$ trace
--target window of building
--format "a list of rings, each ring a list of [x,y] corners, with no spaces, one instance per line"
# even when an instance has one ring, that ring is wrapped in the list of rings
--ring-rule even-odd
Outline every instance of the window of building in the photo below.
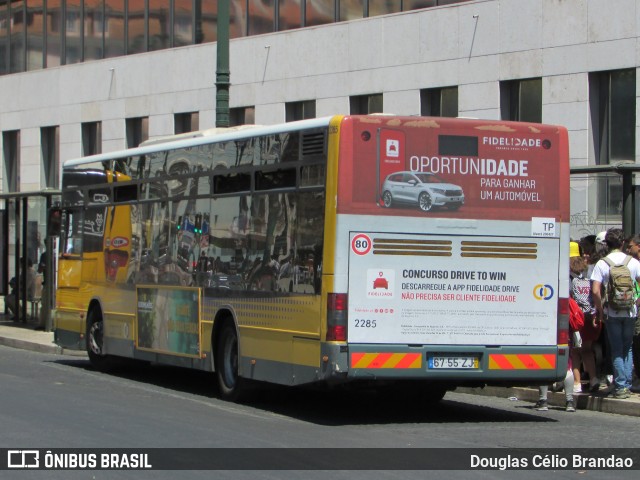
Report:
[[[229,111],[229,127],[237,126],[255,124],[255,106],[249,106],[247,107],[241,107],[231,108]]]
[[[9,41],[10,37],[9,30],[10,23],[9,16],[9,2],[0,2],[0,75],[2,75],[10,73],[9,66],[10,68],[9,59]]]
[[[314,118],[316,117],[316,100],[307,100],[309,101],[290,102],[286,103],[285,108],[286,122]]]
[[[313,26],[331,23],[335,21],[335,4],[334,0],[305,0],[305,26]]]
[[[405,11],[432,7],[437,6],[438,3],[437,0],[404,0],[403,5],[403,10]]]
[[[274,32],[275,28],[275,0],[249,0],[247,35],[255,35]]]
[[[424,89],[420,91],[421,109],[421,115],[425,116],[454,117],[458,117],[458,87],[445,87],[441,88]]]
[[[631,69],[595,73],[590,75],[590,99],[596,149],[596,164],[606,164],[618,161],[635,161],[636,99],[636,69]]]
[[[383,94],[373,94],[369,95],[350,96],[350,114],[360,114],[383,113]]]
[[[0,0],[0,75],[17,72],[143,52],[217,40],[217,24],[218,2],[214,0],[76,0],[55,1],[43,0]],[[230,8],[229,32],[232,39],[240,37],[331,23],[462,2],[470,0],[229,0]]]
[[[145,21],[145,2],[136,2],[128,1],[127,21],[127,53],[132,54],[141,53],[146,51],[147,25]]]
[[[174,34],[173,46],[176,47],[188,45],[194,43],[194,13],[199,11],[199,18],[201,23],[202,15],[202,0],[174,0],[174,16],[173,20],[174,30]]]
[[[171,47],[171,39],[172,27],[170,19],[170,0],[156,0],[149,2],[148,13],[148,51],[152,51],[169,48]]]
[[[636,69],[631,69],[591,73],[589,79],[591,121],[595,160],[595,164],[604,165],[624,161],[635,161],[636,103]],[[620,215],[622,203],[622,184],[620,175],[598,177],[597,208],[598,216],[615,215]]]
[[[302,12],[301,5],[299,0],[278,0],[278,29],[280,31],[298,28],[302,27]]]
[[[83,15],[84,19],[83,24],[83,61],[103,59],[103,41],[104,31],[103,27],[104,21],[103,15],[104,9],[104,0],[83,0]]]
[[[213,2],[205,0],[195,0],[194,17],[194,30],[194,40],[196,44],[211,42],[215,42],[217,39],[217,2]]]
[[[198,112],[187,112],[185,113],[180,113],[174,114],[174,133],[179,134],[191,132],[199,130],[199,116]]]
[[[399,12],[402,10],[402,2],[383,0],[368,0],[368,16],[370,17],[387,14]]]
[[[82,18],[82,0],[66,0],[65,24],[65,39],[64,64],[73,64],[81,62],[83,53],[82,44],[83,29]]]
[[[124,55],[125,53],[125,0],[105,0],[104,23],[104,57],[109,58]]]
[[[41,128],[41,145],[42,163],[41,188],[59,188],[59,127],[54,126],[52,127],[45,127]]]
[[[26,5],[25,0],[10,0],[10,24],[9,28],[10,34],[10,69],[11,73],[21,72],[25,71],[26,55],[26,25],[24,20]]]
[[[503,120],[507,120],[540,123],[542,120],[542,82],[541,78],[532,78],[534,79],[513,80],[500,82],[500,90],[501,116]]]
[[[148,117],[139,117],[135,118],[130,118],[126,119],[126,136],[127,148],[134,148],[138,146],[149,138],[148,131]]]
[[[3,192],[15,192],[19,191],[19,186],[20,142],[20,131],[7,131],[3,133],[3,163],[4,167],[3,184]]]
[[[447,5],[455,3],[460,3],[469,1],[471,0],[403,0],[403,10],[405,11],[438,6]],[[370,2],[379,0],[369,0]]]
[[[44,47],[43,43],[44,33],[44,0],[29,0],[29,19],[27,31],[27,70],[36,70],[44,67]]]
[[[62,61],[62,32],[63,34],[62,23],[63,19],[61,3],[51,4],[54,2],[47,2],[46,7],[46,35],[45,42],[46,46],[45,67],[51,67],[60,66]]]
[[[358,19],[365,17],[365,10],[366,0],[340,0],[339,7],[339,21],[346,21]]]
[[[87,156],[97,154],[102,152],[101,122],[87,122],[81,124],[82,134],[82,150],[83,156]]]

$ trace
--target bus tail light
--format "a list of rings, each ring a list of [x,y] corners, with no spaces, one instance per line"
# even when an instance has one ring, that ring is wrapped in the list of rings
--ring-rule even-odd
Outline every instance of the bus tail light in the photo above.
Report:
[[[348,301],[348,294],[344,293],[329,293],[327,301],[327,328],[326,341],[347,341],[347,336]]]
[[[568,298],[559,298],[558,304],[557,327],[557,345],[568,345],[569,341],[569,314],[570,310]]]

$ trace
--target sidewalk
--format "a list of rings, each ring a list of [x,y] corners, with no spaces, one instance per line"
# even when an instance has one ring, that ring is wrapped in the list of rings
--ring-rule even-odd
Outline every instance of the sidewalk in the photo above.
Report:
[[[64,349],[53,343],[53,332],[35,331],[33,325],[11,321],[4,315],[0,315],[0,345],[51,354],[81,356],[86,356],[86,352]],[[574,394],[577,410],[589,410],[631,416],[640,416],[640,394],[632,393],[629,399],[620,400],[608,397],[602,390],[597,394]],[[501,387],[465,388],[457,388],[456,392],[515,399],[535,403],[538,399],[538,388],[513,387],[509,388]],[[551,408],[564,409],[565,397],[563,393],[548,392],[548,401]]]
[[[599,393],[593,394],[586,393],[578,394],[574,394],[573,397],[577,410],[588,410],[623,415],[640,417],[640,395],[636,393],[632,393],[630,398],[622,400],[609,397],[603,389]],[[532,406],[539,399],[538,388],[516,387],[486,387],[484,388],[457,388],[455,392],[514,399],[514,400],[530,402]],[[548,396],[548,402],[550,410],[555,409],[564,411],[566,398],[563,392],[552,392],[549,389]]]
[[[0,345],[34,351],[44,353],[64,355],[82,356],[86,356],[86,352],[65,349],[53,343],[53,332],[37,331],[32,323],[24,323],[10,320],[6,315],[0,313]]]

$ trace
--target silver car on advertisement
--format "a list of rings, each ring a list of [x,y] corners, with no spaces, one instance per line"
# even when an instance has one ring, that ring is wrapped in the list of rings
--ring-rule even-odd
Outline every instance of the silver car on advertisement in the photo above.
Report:
[[[464,204],[464,193],[460,186],[446,182],[436,175],[431,173],[421,172],[400,171],[388,175],[383,183],[382,194],[383,205],[388,208],[397,204],[415,205],[423,211],[430,211],[434,206],[445,207],[452,210],[456,210]]]

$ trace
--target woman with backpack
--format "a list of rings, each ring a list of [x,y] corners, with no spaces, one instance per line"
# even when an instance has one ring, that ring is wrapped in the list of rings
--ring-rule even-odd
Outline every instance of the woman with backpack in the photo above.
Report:
[[[629,397],[632,380],[632,356],[631,349],[637,310],[634,291],[634,281],[640,282],[640,262],[634,258],[621,251],[624,241],[624,232],[616,227],[607,231],[605,242],[609,249],[609,254],[597,262],[591,276],[592,284],[592,292],[596,314],[594,321],[594,326],[599,322],[606,322],[606,330],[613,362],[614,376],[614,398],[624,399]]]

